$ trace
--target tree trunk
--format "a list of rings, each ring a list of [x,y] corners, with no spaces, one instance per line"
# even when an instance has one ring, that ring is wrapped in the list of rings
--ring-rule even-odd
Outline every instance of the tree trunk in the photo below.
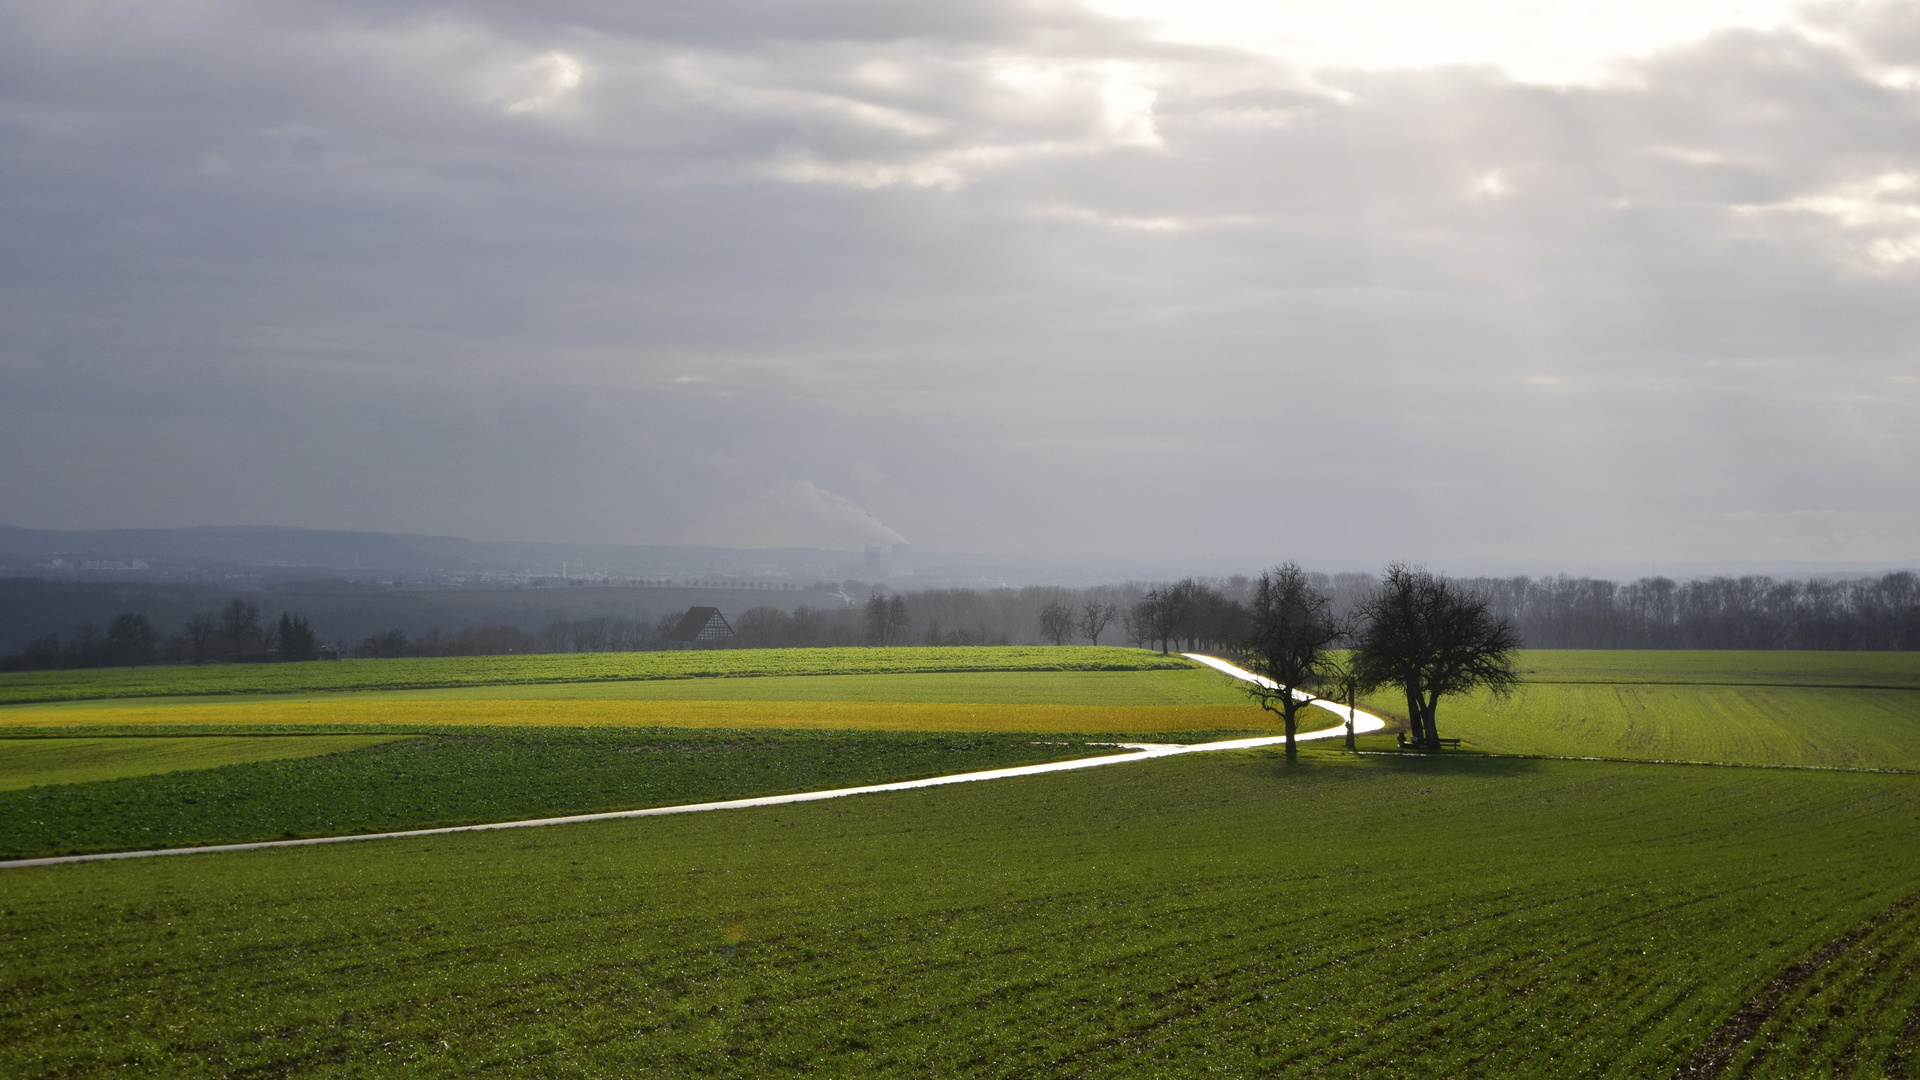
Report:
[[[1428,749],[1436,751],[1441,749],[1435,718],[1439,694],[1435,693],[1427,696],[1422,709],[1427,745]]]
[[[1300,703],[1292,694],[1290,689],[1283,690],[1283,716],[1285,732],[1285,752],[1289,758],[1295,757],[1297,753],[1295,737],[1296,733],[1296,717]]]
[[[1347,686],[1347,710],[1345,738],[1345,746],[1348,751],[1356,751],[1354,716],[1354,686],[1350,682]]]
[[[1404,688],[1410,731],[1410,740],[1417,745],[1423,745],[1425,741],[1421,692],[1410,682]]]

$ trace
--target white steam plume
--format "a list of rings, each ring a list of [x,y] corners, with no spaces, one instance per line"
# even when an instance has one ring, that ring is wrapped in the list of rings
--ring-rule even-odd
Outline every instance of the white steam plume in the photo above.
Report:
[[[856,537],[863,542],[895,545],[908,543],[901,534],[885,525],[854,501],[824,489],[804,479],[774,486],[775,500],[839,531]]]

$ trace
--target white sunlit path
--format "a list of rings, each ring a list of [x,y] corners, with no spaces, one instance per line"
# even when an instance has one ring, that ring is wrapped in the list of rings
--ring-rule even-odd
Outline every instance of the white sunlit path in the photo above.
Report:
[[[1263,736],[1194,744],[1115,743],[1132,752],[871,785],[661,807],[422,829],[135,851],[113,852],[0,861],[0,869],[181,855],[232,852],[572,824],[804,803],[867,794],[874,794],[1094,768],[1187,754],[1261,748],[1285,743],[1285,736]],[[1185,657],[1242,680],[1274,687],[1268,680],[1215,657],[1186,652]],[[1356,735],[1384,729],[1384,720],[1355,709],[1351,718]],[[1295,742],[1345,736],[1344,723],[1334,727],[1296,734]],[[1347,706],[1313,698],[1311,703],[1349,720]]]
[[[1315,697],[1297,689],[1293,696],[1310,704],[1334,713],[1344,721],[1339,727],[1295,734],[1295,742],[1344,736],[1347,723],[1351,723],[1355,735],[1370,733],[1385,729],[1386,723],[1381,718],[1339,703]],[[1248,671],[1222,659],[1198,653],[1181,653],[1182,656],[1218,670],[1239,680],[1256,683],[1268,689],[1278,689],[1278,684],[1269,679]],[[1285,742],[1283,736],[1271,741]],[[1214,744],[1199,744],[1200,747],[1208,747]]]

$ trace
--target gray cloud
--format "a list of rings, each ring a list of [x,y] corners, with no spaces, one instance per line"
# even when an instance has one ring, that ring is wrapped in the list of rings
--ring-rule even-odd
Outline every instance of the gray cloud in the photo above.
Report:
[[[1898,560],[1916,556],[1920,385],[1913,291],[1920,268],[1920,98],[1910,77],[1920,24],[1903,5],[1822,7],[1804,31],[1730,32],[1638,62],[1615,84],[1543,89],[1484,68],[1305,72],[1252,54],[1170,46],[1073,8],[1006,4],[247,6],[212,3],[133,11],[16,5],[0,17],[0,520],[48,527],[253,521],[561,540],[757,544],[822,542],[822,517],[781,492],[847,490],[922,548],[1370,565],[1381,560]]]

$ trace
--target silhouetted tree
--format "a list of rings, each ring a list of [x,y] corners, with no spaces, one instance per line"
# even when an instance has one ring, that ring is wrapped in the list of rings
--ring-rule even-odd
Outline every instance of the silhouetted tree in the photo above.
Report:
[[[1075,615],[1073,609],[1062,603],[1054,602],[1045,606],[1039,613],[1039,628],[1041,637],[1047,639],[1057,646],[1063,646],[1071,639],[1075,631]]]
[[[236,597],[222,610],[220,617],[220,631],[231,645],[235,658],[244,656],[251,645],[261,634],[258,610],[256,606]]]
[[[893,595],[887,602],[885,639],[887,644],[907,644],[911,627],[911,622],[905,598],[900,595]]]
[[[906,644],[912,626],[904,597],[897,595],[889,597],[877,586],[870,595],[865,608],[868,644],[881,646]]]
[[[193,615],[185,628],[185,636],[188,641],[191,661],[196,664],[204,664],[211,656],[214,644],[219,635],[219,625],[213,616],[204,613]]]
[[[355,655],[362,658],[395,658],[405,656],[408,648],[408,637],[404,631],[396,628],[367,638],[355,650]]]
[[[284,661],[301,661],[314,659],[317,654],[317,639],[306,618],[283,612],[277,628],[277,638],[279,657]]]
[[[1246,640],[1239,656],[1245,668],[1267,681],[1247,687],[1265,709],[1279,714],[1284,722],[1287,754],[1296,754],[1297,711],[1316,698],[1329,666],[1328,650],[1342,637],[1328,598],[1314,586],[1296,563],[1289,562],[1261,574],[1254,584]]]
[[[1115,605],[1097,600],[1089,600],[1080,609],[1077,622],[1077,629],[1087,637],[1092,645],[1097,646],[1101,635],[1114,617],[1119,613]]]
[[[109,662],[131,666],[152,662],[160,638],[144,614],[122,613],[110,624],[106,637],[106,645]]]
[[[1404,694],[1415,741],[1430,749],[1440,749],[1435,719],[1439,697],[1484,685],[1497,694],[1507,694],[1519,681],[1512,662],[1519,639],[1508,622],[1493,615],[1488,599],[1482,594],[1421,569],[1398,564],[1389,567],[1377,594],[1361,606],[1365,624],[1355,648],[1356,674],[1365,687],[1399,686]]]

